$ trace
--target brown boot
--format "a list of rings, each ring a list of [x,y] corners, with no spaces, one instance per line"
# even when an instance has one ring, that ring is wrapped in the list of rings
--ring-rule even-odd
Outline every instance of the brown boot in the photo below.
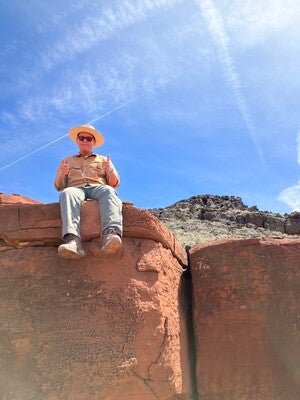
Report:
[[[113,254],[120,250],[122,247],[122,241],[120,235],[118,235],[115,229],[115,228],[110,227],[112,228],[108,228],[103,232],[102,241],[102,245],[101,252],[107,255]]]
[[[66,243],[59,246],[58,249],[58,255],[63,258],[68,259],[79,259],[85,256],[85,252],[82,245],[80,238],[72,234],[68,234],[66,235],[65,235],[64,239]]]

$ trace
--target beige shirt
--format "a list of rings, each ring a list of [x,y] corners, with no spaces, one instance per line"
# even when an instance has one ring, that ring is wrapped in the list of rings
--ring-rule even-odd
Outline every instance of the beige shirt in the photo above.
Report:
[[[93,153],[85,157],[79,153],[72,156],[67,157],[66,159],[69,166],[70,167],[69,174],[63,179],[61,187],[59,187],[55,184],[56,190],[61,190],[67,187],[78,187],[83,186],[88,183],[93,186],[94,185],[108,185],[108,179],[107,175],[105,171],[102,167],[102,161],[106,160],[106,157]],[[119,176],[112,163],[111,164],[114,169],[118,179],[117,184],[114,186],[115,188],[119,186],[120,182]]]

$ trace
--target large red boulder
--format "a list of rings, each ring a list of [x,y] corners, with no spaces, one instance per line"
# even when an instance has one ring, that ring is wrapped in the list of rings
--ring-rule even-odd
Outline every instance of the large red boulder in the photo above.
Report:
[[[227,240],[194,246],[190,252],[190,261],[193,291],[193,315],[196,346],[196,371],[199,399],[207,400],[299,400],[300,394],[300,240],[271,239],[267,240],[251,239],[247,240]]]
[[[15,400],[146,400],[193,399],[188,351],[185,285],[182,275],[186,258],[185,253],[172,233],[154,216],[129,204],[124,205],[124,227],[123,252],[111,257],[89,255],[78,261],[58,259],[56,245],[60,243],[61,225],[58,204],[44,204],[30,205],[18,204],[0,208],[0,283],[0,398]],[[82,211],[82,230],[87,250],[94,239],[97,243],[99,233],[99,217],[95,202],[86,202]]]

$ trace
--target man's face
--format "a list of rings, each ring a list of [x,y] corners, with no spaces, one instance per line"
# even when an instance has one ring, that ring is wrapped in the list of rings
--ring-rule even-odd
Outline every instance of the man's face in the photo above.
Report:
[[[90,153],[92,150],[94,146],[95,142],[93,135],[87,132],[80,132],[77,137],[77,138],[76,142],[78,146],[81,153]]]

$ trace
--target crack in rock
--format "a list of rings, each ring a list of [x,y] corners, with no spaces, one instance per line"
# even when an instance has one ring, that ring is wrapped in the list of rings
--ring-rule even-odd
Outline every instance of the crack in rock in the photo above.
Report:
[[[155,361],[152,362],[148,368],[148,380],[152,381],[151,380],[151,370],[154,366],[158,364],[164,350],[167,338],[168,332],[168,319],[169,318],[165,317],[164,324],[164,333],[162,343],[161,343],[158,355]]]

